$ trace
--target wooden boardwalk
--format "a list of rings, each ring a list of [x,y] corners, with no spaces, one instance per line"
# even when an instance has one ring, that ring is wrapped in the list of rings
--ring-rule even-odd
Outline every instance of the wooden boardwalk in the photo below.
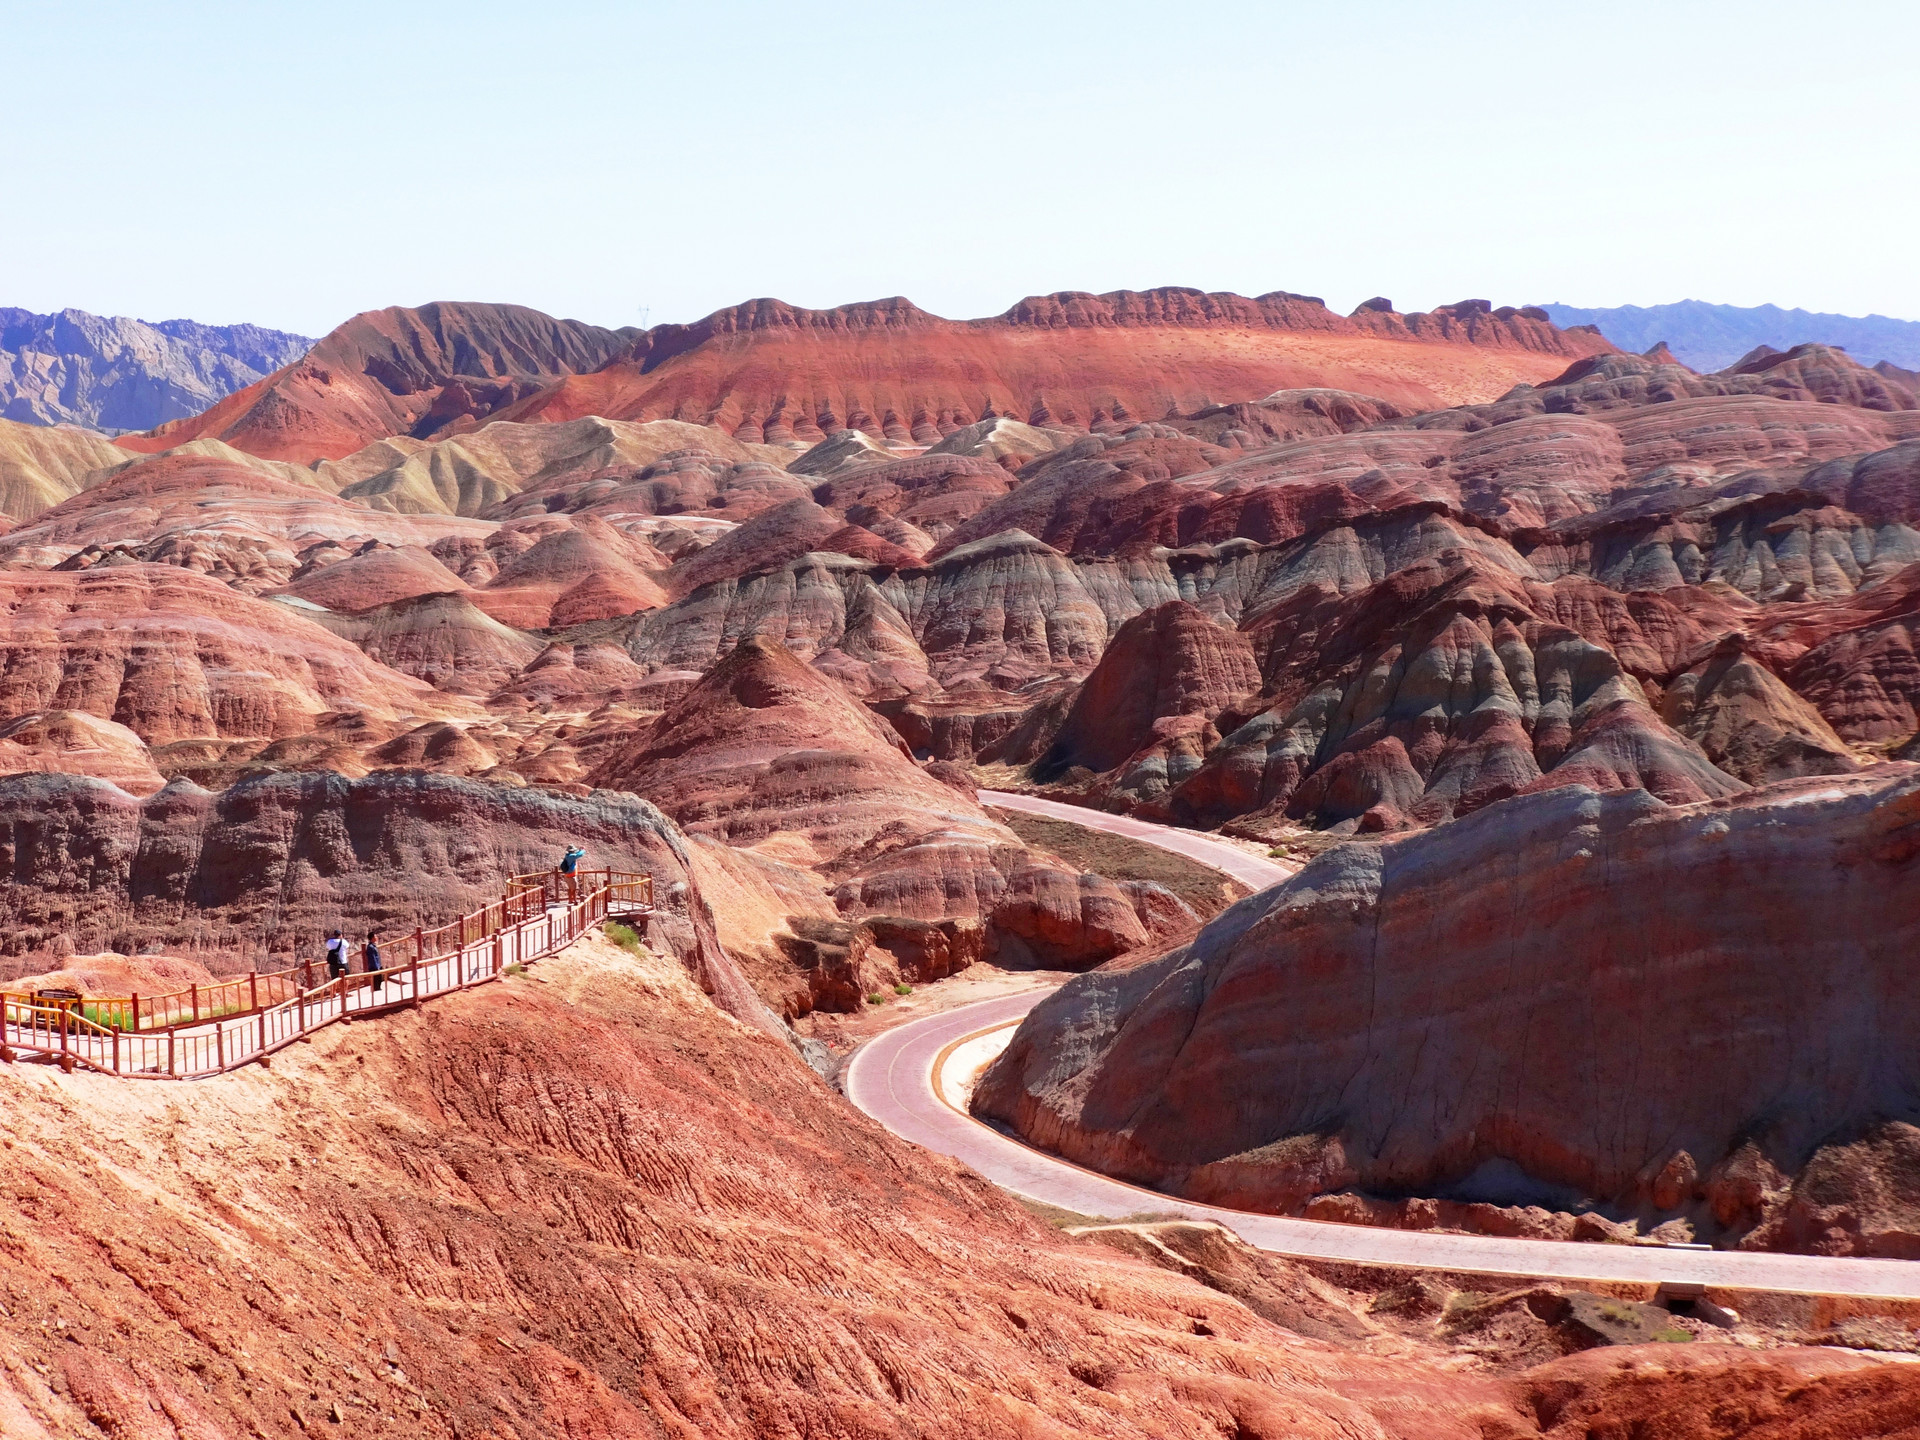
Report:
[[[611,917],[648,914],[653,909],[652,877],[624,872],[587,871],[568,878],[555,872],[513,877],[503,898],[442,927],[401,936],[385,969],[308,984],[309,966],[241,977],[168,995],[62,1001],[23,995],[0,995],[0,1061],[41,1060],[127,1078],[198,1080],[264,1061],[273,1053],[333,1023],[377,1015],[497,980],[510,969],[552,954]]]

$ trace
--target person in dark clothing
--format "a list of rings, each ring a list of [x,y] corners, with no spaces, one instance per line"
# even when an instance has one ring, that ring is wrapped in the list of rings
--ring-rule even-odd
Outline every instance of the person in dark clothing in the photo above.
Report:
[[[337,928],[328,932],[325,951],[326,961],[330,979],[338,979],[349,973],[350,965],[347,943]]]
[[[373,976],[371,987],[375,993],[381,992],[384,984],[382,956],[378,947],[378,932],[370,932],[365,939],[362,950],[363,966],[365,972]]]

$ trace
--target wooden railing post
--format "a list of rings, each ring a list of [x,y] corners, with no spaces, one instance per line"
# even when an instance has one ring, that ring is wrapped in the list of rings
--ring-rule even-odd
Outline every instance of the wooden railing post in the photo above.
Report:
[[[166,1076],[189,1079],[223,1072],[249,1058],[263,1058],[276,1038],[293,1038],[266,1019],[276,994],[295,1002],[298,1038],[335,1018],[351,1020],[352,975],[334,977],[315,990],[310,983],[296,986],[292,998],[272,988],[299,975],[311,982],[312,962],[303,960],[267,974],[270,992],[263,1007],[257,967],[248,972],[246,1013],[255,1017],[256,1050],[249,1055],[236,1029],[238,1049],[229,1056],[224,1016],[237,1019],[239,978],[213,984],[204,1006],[197,981],[183,991],[145,997],[136,994],[93,1001],[104,1021],[97,1023],[65,1004],[43,1003],[34,997],[0,996],[0,1059],[12,1058],[9,1036],[23,1033],[29,1049],[53,1053],[68,1073],[80,1062],[105,1073],[156,1073],[158,1065],[140,1069],[146,1050],[129,1051],[121,1037],[151,1028],[166,1033]],[[651,912],[654,877],[603,870],[561,877],[557,868],[549,874],[515,878],[499,901],[486,904],[433,932],[454,942],[445,955],[428,956],[425,927],[416,925],[406,983],[415,1006],[427,999],[421,972],[442,960],[455,965],[454,981],[435,995],[469,987],[480,978],[483,965],[496,978],[510,965],[553,954],[620,907]],[[213,1023],[216,1068],[202,1065],[204,1036],[188,1034],[186,1072],[182,1073],[179,1034],[189,1014],[194,1025]],[[312,999],[338,994],[339,1015],[313,1016]],[[104,1034],[108,1055],[101,1057],[92,1046]],[[177,1002],[184,996],[189,1002],[184,1015]]]

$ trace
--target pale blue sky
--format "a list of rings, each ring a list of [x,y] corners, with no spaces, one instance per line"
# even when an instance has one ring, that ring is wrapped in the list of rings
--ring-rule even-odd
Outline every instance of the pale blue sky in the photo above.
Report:
[[[820,306],[899,293],[948,316],[994,314],[1030,292],[1170,285],[1318,293],[1341,311],[1378,292],[1411,310],[1476,295],[1499,303],[1650,304],[1685,298],[1920,318],[1920,6],[1904,3],[1502,3],[793,5],[544,3],[28,4],[0,0],[0,61],[10,142],[0,194],[0,305],[261,323],[318,335],[359,309],[448,298],[511,301],[608,325],[685,320],[755,295]]]

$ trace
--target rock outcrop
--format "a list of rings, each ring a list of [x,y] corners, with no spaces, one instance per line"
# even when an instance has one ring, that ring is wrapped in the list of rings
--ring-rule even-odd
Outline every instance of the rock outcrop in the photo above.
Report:
[[[1216,624],[1188,602],[1175,600],[1142,612],[1121,626],[1078,691],[1051,742],[1032,770],[1042,782],[1076,768],[1109,778],[1093,781],[1095,796],[1135,806],[1151,805],[1198,768],[1221,737],[1211,721],[1232,702],[1259,692],[1260,674],[1248,635]]]
[[[107,432],[141,430],[198,413],[228,395],[297,360],[314,342],[308,338],[251,325],[211,326],[188,320],[147,322],[124,317],[105,317],[70,308],[48,316],[13,308],[0,308],[0,417],[41,426],[74,425]]]
[[[363,313],[316,342],[303,358],[227,397],[197,416],[159,426],[147,436],[126,437],[127,448],[157,450],[200,438],[220,439],[252,454],[300,463],[339,458],[390,436],[428,437],[467,428],[512,402],[539,391],[561,375],[596,369],[630,345],[636,331],[612,331],[517,306],[441,302],[413,309],[398,307]]]
[[[1795,780],[1713,803],[1670,806],[1639,790],[1602,794],[1580,786],[1510,800],[1398,844],[1351,843],[1322,856],[1289,882],[1241,902],[1168,955],[1078,978],[1035,1010],[976,1091],[975,1109],[1082,1164],[1192,1198],[1288,1213],[1342,1191],[1598,1210],[1616,1219],[1687,1219],[1700,1235],[1764,1245],[1812,1227],[1833,1251],[1909,1254],[1914,1169],[1904,1159],[1915,1112],[1914,1042],[1897,1018],[1916,1013],[1907,955],[1920,935],[1920,770]]]
[[[188,420],[172,422],[131,443],[149,449],[211,436],[263,457],[301,461],[339,457],[391,435],[442,438],[494,420],[694,419],[750,443],[809,447],[847,429],[886,443],[929,445],[978,422],[1008,416],[1037,428],[1095,429],[1304,386],[1332,386],[1418,407],[1490,398],[1522,379],[1547,379],[1576,357],[1612,350],[1596,332],[1562,332],[1543,320],[1517,314],[1337,317],[1316,300],[1278,292],[1257,298],[1166,290],[1030,297],[1001,316],[975,321],[941,320],[900,299],[810,312],[770,300],[752,301],[691,324],[611,331],[513,306],[449,303],[364,313],[317,342],[305,357]]]
[[[589,783],[644,793],[688,831],[813,874],[830,907],[808,906],[809,913],[927,923],[961,920],[985,926],[984,950],[1003,964],[1081,968],[1180,932],[1197,922],[1190,908],[1160,886],[1115,884],[1028,849],[963,791],[915,763],[898,735],[827,677],[778,646],[749,637],[653,721],[637,724],[628,743],[610,745]],[[846,1005],[850,986],[815,975],[801,983],[781,982],[769,1000],[796,1014],[824,1000]],[[803,971],[838,966],[801,927],[783,950]],[[947,952],[968,949],[949,936]],[[851,939],[828,940],[845,951]]]
[[[287,605],[250,598],[208,577],[167,565],[126,562],[73,573],[0,570],[0,647],[7,659],[0,681],[0,715],[15,716],[55,709],[82,711],[125,726],[150,744],[197,737],[280,737],[302,733],[326,712],[350,710],[385,718],[472,716],[475,708],[389,669]]]
[[[49,774],[0,778],[0,848],[11,881],[4,900],[8,955],[43,949],[57,936],[80,953],[107,948],[130,955],[151,944],[210,956],[218,969],[245,970],[267,958],[313,958],[328,927],[403,933],[419,924],[436,925],[497,898],[512,875],[551,868],[570,842],[588,849],[588,865],[636,871],[654,876],[656,911],[649,928],[718,1002],[752,1025],[764,1018],[718,940],[711,913],[690,878],[686,839],[658,809],[632,795],[605,793],[576,797],[414,772],[380,773],[356,780],[325,772],[262,776],[213,793],[179,780],[140,801],[101,781]]]
[[[127,455],[103,436],[67,426],[51,427],[0,419],[0,513],[17,521],[30,519],[83,489],[92,474],[123,463]]]
[[[746,441],[811,446],[849,427],[889,445],[934,445],[966,427],[1004,416],[1039,429],[1102,430],[1291,389],[1326,387],[1374,396],[1413,410],[1492,397],[1519,381],[1548,379],[1575,358],[1613,349],[1596,331],[1559,331],[1540,314],[1450,307],[1429,315],[1334,314],[1315,298],[1277,292],[1253,298],[1169,287],[1153,291],[1033,296],[994,318],[956,322],[931,315],[902,298],[814,311],[762,299],[721,311],[691,325],[662,325],[637,338],[627,354],[591,374],[576,374],[503,412],[513,419],[697,417]]]
[[[1257,711],[1233,728],[1167,799],[1173,815],[1208,822],[1261,813],[1376,830],[1433,822],[1524,791],[1580,782],[1602,789],[1641,788],[1677,804],[1728,795],[1743,787],[1690,740],[1661,722],[1621,655],[1636,659],[1698,632],[1667,606],[1612,604],[1588,582],[1531,583],[1454,553],[1401,569],[1378,585],[1338,599],[1311,585],[1261,615],[1249,628],[1265,676]]]

